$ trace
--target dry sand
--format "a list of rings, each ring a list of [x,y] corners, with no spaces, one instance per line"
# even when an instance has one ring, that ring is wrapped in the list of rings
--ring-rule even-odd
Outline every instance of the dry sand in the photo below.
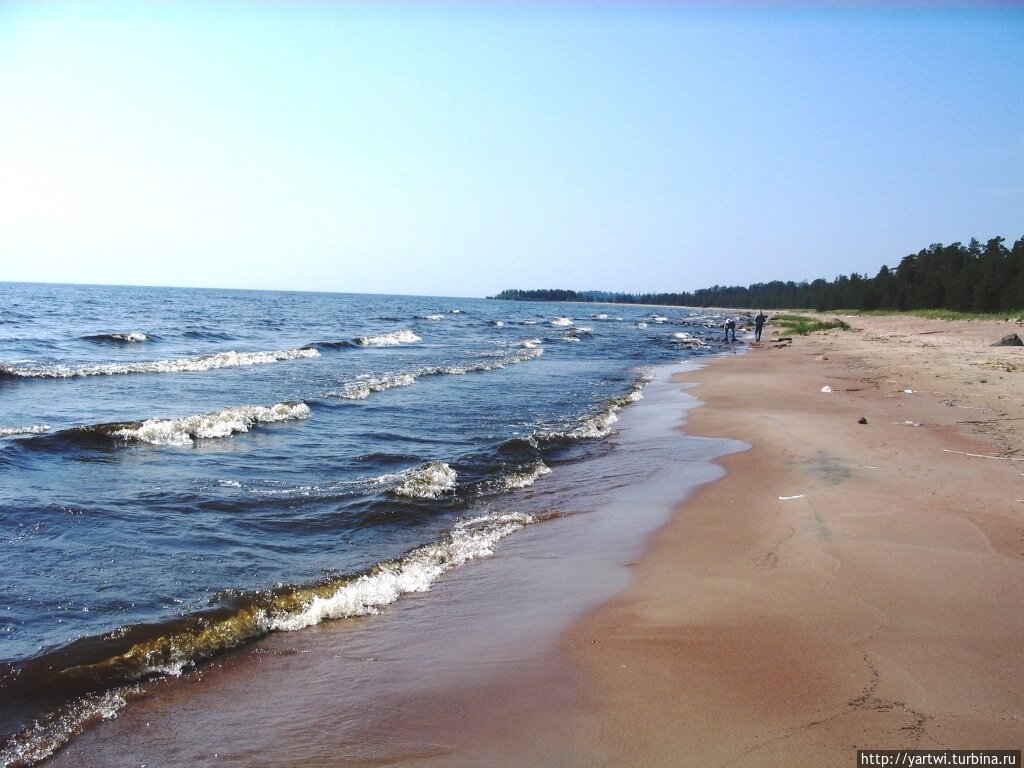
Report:
[[[928,321],[904,317],[847,317],[854,330],[797,337],[788,347],[765,343],[684,376],[705,406],[691,411],[688,432],[742,439],[753,447],[720,460],[729,473],[679,506],[672,522],[657,534],[626,592],[574,627],[563,643],[585,672],[584,702],[571,720],[581,764],[616,766],[854,766],[857,748],[1021,748],[1024,734],[1024,348],[988,346],[1005,334],[1022,331],[1017,323]]]

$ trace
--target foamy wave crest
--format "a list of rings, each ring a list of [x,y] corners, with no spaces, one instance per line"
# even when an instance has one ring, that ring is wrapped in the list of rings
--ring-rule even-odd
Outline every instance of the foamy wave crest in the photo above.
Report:
[[[28,366],[0,365],[0,377],[37,378],[60,378],[143,373],[167,373],[198,372],[224,368],[274,363],[304,358],[318,357],[320,353],[313,347],[287,350],[259,352],[239,352],[231,351],[196,357],[134,363],[115,363],[77,366],[57,365]]]
[[[50,425],[44,424],[21,427],[6,427],[0,426],[0,437],[4,437],[18,435],[24,435],[39,434],[47,432],[51,429]]]
[[[534,441],[540,441],[563,438],[578,439],[591,439],[604,438],[612,432],[612,427],[618,420],[621,409],[643,398],[643,388],[655,378],[653,372],[645,369],[639,372],[637,377],[633,384],[627,392],[607,402],[603,410],[586,418],[572,429],[535,434],[533,437]]]
[[[354,400],[365,400],[370,394],[400,387],[412,386],[419,378],[448,375],[465,375],[469,373],[492,371],[531,360],[543,354],[543,348],[528,345],[512,354],[499,359],[465,365],[431,366],[400,373],[390,373],[361,376],[355,381],[346,385],[344,389],[325,393],[325,396]],[[530,342],[541,343],[539,339]]]
[[[175,445],[184,446],[193,445],[196,439],[209,439],[227,437],[234,434],[247,432],[256,424],[280,422],[310,418],[310,408],[304,402],[284,402],[269,407],[259,406],[236,406],[213,412],[177,419],[150,419],[138,425],[112,431],[112,436],[158,445]]]
[[[472,560],[492,556],[496,542],[535,521],[526,514],[509,514],[498,516],[485,516],[465,520],[457,524],[444,540],[418,548],[401,559],[380,564],[364,575],[341,585],[330,594],[314,595],[302,609],[287,615],[279,615],[268,619],[267,630],[294,631],[330,620],[378,613],[383,608],[395,602],[404,594],[428,591],[441,575]]]
[[[364,346],[395,346],[406,343],[414,343],[422,341],[422,338],[410,330],[404,329],[396,332],[374,336],[366,337],[357,337],[354,341],[357,345]]]
[[[532,349],[539,348],[542,343],[542,340],[538,338],[534,338],[530,339],[527,339],[519,342],[517,345],[523,348]]]
[[[395,559],[379,563],[360,575],[346,575],[308,586],[279,586],[274,589],[230,596],[229,605],[171,619],[162,624],[126,626],[94,639],[70,653],[64,648],[27,663],[27,667],[0,679],[0,691],[25,695],[43,692],[67,699],[65,704],[0,745],[0,765],[9,768],[31,766],[53,754],[97,718],[111,718],[143,689],[133,683],[152,674],[175,675],[207,658],[273,631],[295,631],[329,620],[376,614],[408,593],[428,591],[441,575],[470,561],[492,556],[497,542],[537,520],[529,515],[513,513],[476,517],[460,521],[442,538]],[[69,692],[84,685],[92,687],[102,683],[110,687],[105,691],[76,695]]]
[[[444,316],[440,314],[428,314],[419,316],[417,318],[433,322],[438,322],[443,320]]]
[[[704,348],[709,346],[705,341],[686,332],[674,332],[671,336],[673,341],[687,347],[694,348]]]
[[[137,686],[115,688],[100,694],[91,694],[61,708],[51,715],[41,718],[28,728],[12,737],[0,751],[0,765],[5,768],[19,766],[33,766],[51,756],[84,730],[87,724],[96,719],[112,719],[128,703],[128,699],[141,694],[141,689]]]
[[[409,386],[415,383],[418,375],[411,373],[362,377],[357,381],[347,385],[344,390],[337,392],[329,392],[327,396],[334,396],[352,400],[360,400],[365,399],[372,393],[379,392],[394,388]]]
[[[554,318],[550,321],[550,325],[557,327],[564,327],[573,325],[573,321],[567,317],[562,316]]]
[[[457,472],[444,462],[432,461],[420,466],[378,478],[378,483],[391,485],[389,492],[395,495],[409,498],[428,499],[437,499],[446,493],[453,491],[457,486]]]
[[[532,486],[538,479],[551,473],[551,469],[541,460],[537,460],[520,471],[510,473],[487,483],[483,488],[483,492],[489,494],[499,494]]]
[[[133,331],[125,333],[107,333],[84,336],[84,339],[98,343],[108,342],[119,343],[140,343],[148,340],[148,336],[144,333],[140,331]]]

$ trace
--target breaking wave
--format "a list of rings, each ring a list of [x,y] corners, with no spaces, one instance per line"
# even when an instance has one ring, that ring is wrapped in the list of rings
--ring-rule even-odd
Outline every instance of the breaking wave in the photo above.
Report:
[[[134,331],[126,333],[108,333],[89,335],[81,337],[85,340],[91,341],[95,343],[135,343],[147,341],[149,338],[146,334],[140,331]]]
[[[327,392],[326,396],[354,400],[364,400],[371,394],[394,388],[410,386],[421,378],[448,375],[465,375],[470,373],[491,371],[531,360],[543,354],[543,349],[538,346],[541,342],[537,340],[527,340],[529,344],[513,354],[497,359],[463,365],[429,366],[406,372],[362,375],[339,391]]]
[[[405,329],[395,332],[367,337],[357,337],[352,342],[360,346],[395,346],[407,343],[414,343],[422,341],[422,338],[410,330]]]
[[[398,496],[417,499],[438,499],[444,494],[454,491],[457,487],[457,472],[444,462],[432,461],[417,467],[397,473],[383,476],[378,479],[378,483],[390,486],[389,493]]]
[[[320,356],[319,352],[312,348],[259,352],[241,352],[229,351],[195,357],[134,363],[113,363],[71,366],[60,364],[34,365],[18,365],[0,364],[0,378],[47,378],[60,379],[91,376],[145,373],[169,373],[198,372],[226,368],[266,364]]]
[[[53,754],[96,718],[113,718],[132,696],[142,694],[137,682],[156,676],[178,675],[203,660],[271,632],[300,630],[323,622],[378,613],[407,594],[429,591],[440,576],[473,560],[490,557],[499,541],[538,519],[523,513],[476,516],[458,521],[440,540],[421,546],[400,557],[377,564],[361,574],[335,577],[310,586],[280,586],[271,590],[227,595],[223,606],[179,617],[162,623],[124,627],[101,636],[84,638],[64,647],[21,662],[0,665],[0,693],[5,697],[65,701],[53,714],[43,716],[11,737],[0,751],[3,766],[29,766]]]
[[[6,427],[0,426],[0,437],[4,437],[20,435],[35,435],[48,432],[51,428],[48,424],[35,425],[22,427]]]
[[[306,419],[311,415],[310,407],[303,402],[283,402],[268,407],[260,406],[236,406],[217,411],[176,419],[151,419],[141,423],[136,427],[123,427],[112,432],[110,436],[157,445],[171,445],[186,446],[193,445],[196,439],[216,439],[247,432],[256,425]]]
[[[46,450],[59,450],[68,444],[89,445],[109,445],[113,443],[130,441],[157,445],[192,446],[196,440],[221,438],[248,431],[256,425],[309,418],[311,412],[308,405],[300,401],[291,401],[268,406],[235,406],[216,411],[175,419],[154,418],[144,421],[113,422],[74,427],[49,434],[40,434],[46,430],[33,428],[32,436],[18,441],[19,445]]]

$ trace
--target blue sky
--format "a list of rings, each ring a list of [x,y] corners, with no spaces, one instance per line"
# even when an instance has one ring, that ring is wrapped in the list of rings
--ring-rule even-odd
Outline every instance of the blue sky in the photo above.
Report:
[[[1024,6],[1011,4],[906,4],[890,7],[849,4],[519,3],[218,2],[214,3],[0,3],[0,280],[292,289],[482,297],[508,287],[661,291],[874,272],[932,243],[1024,234]]]

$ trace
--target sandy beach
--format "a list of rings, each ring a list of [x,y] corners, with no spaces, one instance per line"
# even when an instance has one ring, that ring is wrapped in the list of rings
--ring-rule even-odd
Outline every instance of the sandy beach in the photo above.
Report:
[[[990,347],[1005,334],[1021,331],[1017,323],[933,321],[892,317],[844,317],[853,329],[798,337],[789,345],[754,345],[747,354],[719,359],[685,380],[706,405],[690,412],[688,431],[742,439],[752,448],[720,459],[728,474],[677,508],[673,521],[656,535],[625,593],[576,626],[565,639],[565,649],[585,670],[585,699],[573,731],[587,763],[612,766],[789,766],[854,765],[857,748],[1020,748],[1024,726],[1024,421],[1024,354],[1020,347]]]

